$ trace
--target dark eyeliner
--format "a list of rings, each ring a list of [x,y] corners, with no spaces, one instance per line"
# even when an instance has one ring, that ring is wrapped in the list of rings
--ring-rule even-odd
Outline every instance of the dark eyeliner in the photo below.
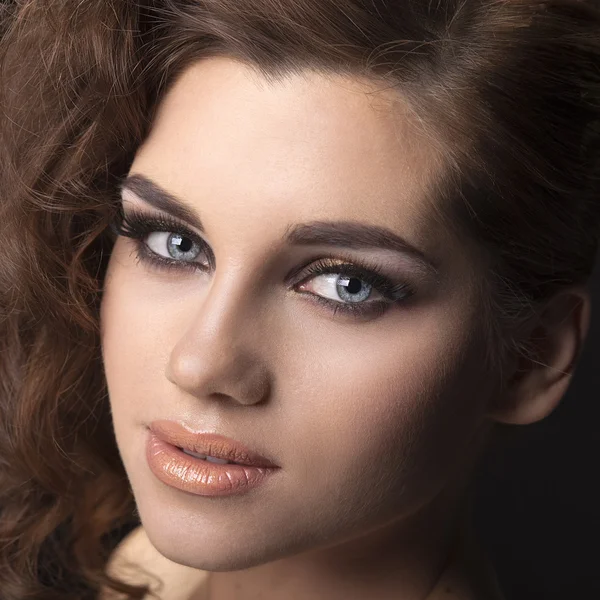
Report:
[[[153,267],[166,270],[205,271],[213,267],[214,261],[211,249],[206,242],[182,223],[166,215],[149,215],[135,208],[130,208],[125,214],[121,206],[120,212],[108,227],[114,235],[131,238],[136,244],[136,258]],[[164,232],[177,234],[191,239],[206,257],[208,265],[194,261],[188,261],[165,258],[152,251],[143,240],[149,233]]]
[[[416,293],[412,285],[405,281],[395,283],[387,277],[382,274],[382,269],[378,264],[364,261],[341,262],[337,259],[325,258],[314,262],[301,272],[294,285],[297,286],[319,275],[326,274],[337,274],[343,276],[354,277],[369,284],[385,298],[385,300],[367,301],[353,303],[333,300],[308,292],[319,303],[333,310],[334,315],[339,312],[359,317],[370,316],[379,316],[394,304],[399,304],[405,302]]]

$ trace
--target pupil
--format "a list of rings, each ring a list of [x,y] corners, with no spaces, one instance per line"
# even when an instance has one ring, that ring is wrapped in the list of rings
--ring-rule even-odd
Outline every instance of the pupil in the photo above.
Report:
[[[191,249],[192,245],[192,241],[187,238],[179,237],[179,239],[176,243],[178,247],[178,249],[184,252],[188,252]]]
[[[356,278],[350,278],[346,287],[348,293],[355,294],[361,291],[362,285],[361,280]]]

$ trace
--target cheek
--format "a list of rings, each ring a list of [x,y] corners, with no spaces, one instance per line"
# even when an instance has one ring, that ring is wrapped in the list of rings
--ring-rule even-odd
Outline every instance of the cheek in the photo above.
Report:
[[[473,434],[481,418],[482,399],[478,395],[482,381],[475,378],[477,349],[462,325],[454,326],[446,320],[415,321],[413,332],[407,327],[394,337],[384,328],[344,339],[340,334],[322,337],[320,344],[311,344],[312,354],[309,363],[295,362],[295,375],[294,400],[290,402],[291,422],[296,422],[293,437],[297,448],[306,447],[304,459],[316,465],[320,458],[325,466],[324,470],[311,472],[311,480],[342,501],[364,494],[368,497],[392,500],[402,494],[407,505],[419,502],[443,483],[451,465],[459,458],[466,442]],[[309,448],[303,440],[310,440]]]

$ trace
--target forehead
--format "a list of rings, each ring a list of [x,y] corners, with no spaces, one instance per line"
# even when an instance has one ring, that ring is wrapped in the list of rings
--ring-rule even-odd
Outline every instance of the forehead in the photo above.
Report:
[[[205,220],[209,228],[211,208],[218,204],[220,214],[235,228],[235,217],[241,214],[267,217],[273,224],[280,215],[282,223],[318,220],[351,220],[391,228],[433,255],[448,250],[440,247],[442,232],[434,219],[429,187],[442,165],[440,154],[419,130],[408,105],[397,92],[357,78],[306,71],[274,82],[268,81],[247,65],[225,57],[213,57],[198,61],[187,68],[174,83],[162,101],[149,136],[138,152],[134,165],[135,171],[147,174],[164,187],[207,215]]]

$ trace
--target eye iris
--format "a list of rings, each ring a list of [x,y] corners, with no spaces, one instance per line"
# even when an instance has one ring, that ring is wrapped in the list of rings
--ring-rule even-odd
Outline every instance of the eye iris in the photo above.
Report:
[[[342,276],[337,280],[336,288],[339,295],[343,300],[351,302],[358,302],[367,299],[370,295],[372,288],[372,286],[358,278],[354,277]]]
[[[173,234],[169,236],[167,244],[169,249],[169,253],[175,258],[179,258],[183,254],[187,253],[192,249],[194,244],[190,239],[185,237],[180,234]]]

